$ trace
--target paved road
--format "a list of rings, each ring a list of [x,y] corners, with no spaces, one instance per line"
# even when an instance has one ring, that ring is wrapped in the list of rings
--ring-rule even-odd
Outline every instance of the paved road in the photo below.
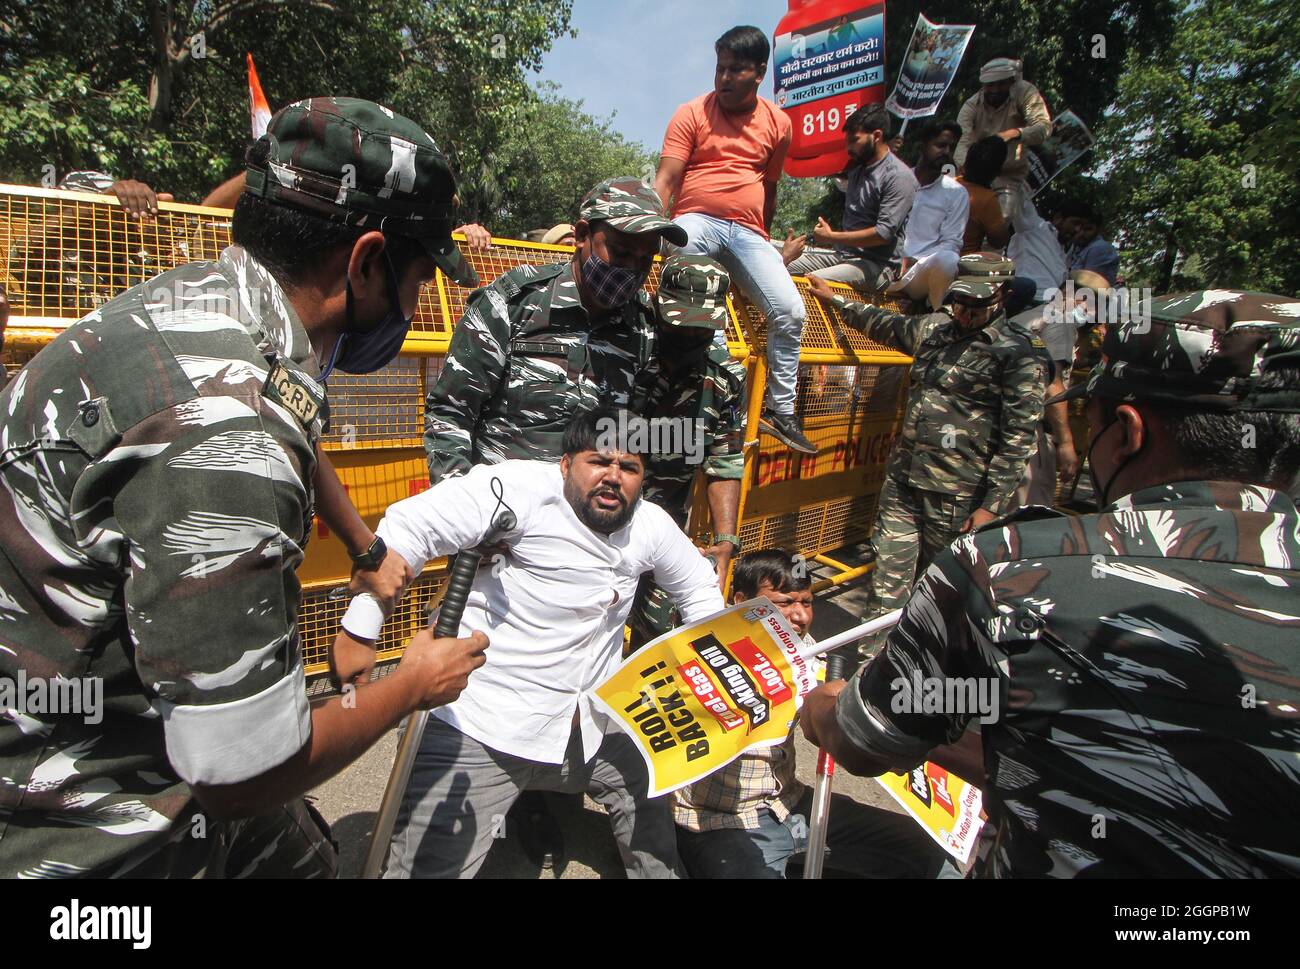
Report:
[[[508,826],[503,837],[493,846],[478,877],[489,878],[622,878],[623,871],[604,810],[588,798],[556,797],[549,799],[564,833],[569,858],[559,871],[541,870],[529,861]],[[341,849],[340,877],[355,877],[359,874],[371,827],[395,754],[398,732],[392,731],[348,769],[314,791],[317,806],[330,823]],[[812,633],[821,640],[860,623],[867,603],[867,588],[863,579],[847,586],[827,590],[817,596]],[[836,777],[835,790],[866,804],[900,810],[874,781],[840,773]],[[817,751],[797,733],[798,777],[811,785]],[[837,552],[833,557],[850,565],[865,561],[865,548],[855,547]],[[821,569],[818,574],[829,574],[829,570]]]

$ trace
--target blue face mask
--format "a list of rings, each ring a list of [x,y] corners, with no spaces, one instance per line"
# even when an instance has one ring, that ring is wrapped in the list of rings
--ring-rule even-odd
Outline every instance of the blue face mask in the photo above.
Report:
[[[363,332],[355,329],[353,311],[353,298],[350,281],[346,282],[347,305],[346,316],[347,327],[336,343],[330,362],[318,379],[324,383],[335,369],[352,374],[366,374],[381,369],[397,357],[413,319],[402,316],[398,278],[387,249],[382,254],[386,268],[390,309],[383,319],[375,326]]]
[[[1092,325],[1092,320],[1085,307],[1076,305],[1072,312],[1072,321],[1077,329],[1081,329],[1086,328]]]

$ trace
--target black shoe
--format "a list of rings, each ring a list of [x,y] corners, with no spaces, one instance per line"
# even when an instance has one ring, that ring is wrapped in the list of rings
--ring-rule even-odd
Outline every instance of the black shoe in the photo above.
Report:
[[[545,870],[560,867],[564,861],[564,841],[560,827],[543,792],[539,791],[525,791],[512,808],[510,815],[516,826],[524,853],[532,863]]]
[[[818,448],[811,444],[804,435],[794,414],[784,415],[776,414],[766,407],[761,414],[760,426],[763,431],[775,437],[785,445],[800,453],[809,454],[818,454]]]

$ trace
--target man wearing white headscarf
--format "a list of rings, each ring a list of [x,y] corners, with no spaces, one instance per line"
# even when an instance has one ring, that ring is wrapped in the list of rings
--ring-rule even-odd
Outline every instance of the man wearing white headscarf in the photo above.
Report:
[[[1041,144],[1051,132],[1051,118],[1042,95],[1034,85],[1020,77],[1020,61],[1000,56],[986,63],[980,73],[981,91],[967,100],[960,111],[957,120],[963,133],[954,154],[957,166],[962,166],[971,145],[983,138],[996,135],[1008,143],[1007,159],[1000,174],[992,183],[1005,219],[1019,212],[1021,200],[1028,197],[1026,178],[1028,167],[1024,148]]]

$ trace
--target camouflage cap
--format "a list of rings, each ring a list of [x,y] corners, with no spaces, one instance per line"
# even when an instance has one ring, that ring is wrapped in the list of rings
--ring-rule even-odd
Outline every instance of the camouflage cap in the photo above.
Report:
[[[987,303],[995,301],[1002,295],[1004,283],[1008,282],[1014,277],[1014,262],[1000,254],[980,252],[961,256],[959,264],[959,275],[950,287],[944,301],[950,301],[955,297],[961,297],[964,302],[975,303]]]
[[[1102,343],[1102,358],[1085,381],[1048,400],[1047,404],[1092,395],[1124,400],[1150,400],[1192,404],[1204,409],[1300,413],[1300,391],[1258,390],[1256,381],[1264,371],[1283,362],[1300,367],[1300,299],[1254,292],[1210,290],[1159,297],[1130,308],[1129,318],[1108,328]]]
[[[677,254],[664,261],[661,268],[657,297],[659,319],[668,326],[724,328],[728,319],[727,297],[730,287],[730,278],[725,268],[713,259],[698,255]]]
[[[983,279],[991,279],[1010,280],[1015,274],[1014,262],[1009,258],[997,253],[977,252],[960,256],[958,277],[977,277]]]
[[[676,246],[685,246],[689,239],[687,231],[667,218],[658,195],[654,190],[635,177],[627,176],[607,180],[594,187],[582,200],[578,217],[589,222],[605,221],[619,231],[635,234],[657,232]]]
[[[249,163],[245,191],[282,205],[299,208],[325,219],[418,240],[447,276],[464,286],[477,285],[477,277],[451,238],[457,201],[455,175],[433,140],[418,124],[373,102],[350,98],[313,98],[287,105],[273,116],[260,142],[268,148],[265,165]]]

